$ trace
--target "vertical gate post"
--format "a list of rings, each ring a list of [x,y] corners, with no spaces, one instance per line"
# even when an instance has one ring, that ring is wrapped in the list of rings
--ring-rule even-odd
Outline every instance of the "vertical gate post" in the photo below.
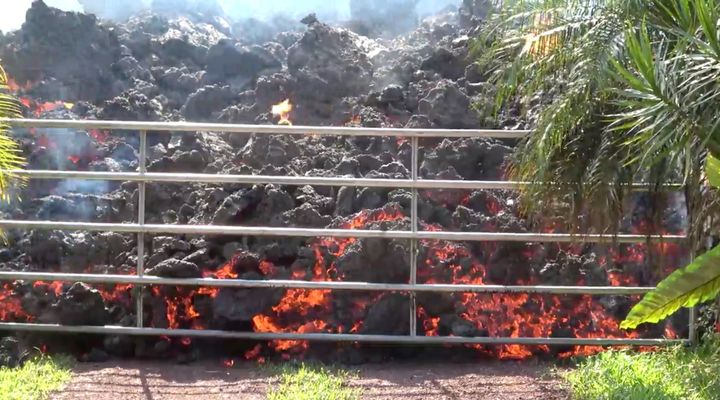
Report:
[[[696,345],[698,341],[697,323],[698,315],[698,306],[694,306],[689,309],[689,331],[688,338],[691,345]]]
[[[418,245],[416,237],[412,237],[410,244],[410,285],[417,285],[417,263]],[[418,191],[416,187],[412,187],[411,212],[411,230],[414,236],[418,230]],[[413,183],[417,183],[418,177],[418,138],[414,135],[411,140],[412,147],[411,162],[411,176]],[[417,332],[417,314],[416,291],[410,292],[410,336],[416,336]]]
[[[138,158],[139,172],[145,179],[146,169],[147,139],[147,132],[141,129],[140,134],[139,153]],[[142,226],[145,222],[146,190],[146,182],[142,179],[138,184],[138,224]],[[137,270],[136,272],[139,277],[144,277],[144,257],[145,251],[144,247],[145,239],[144,231],[137,234]],[[136,287],[137,298],[136,309],[136,323],[138,328],[143,328],[143,323],[144,307],[143,298],[144,288],[142,284]]]

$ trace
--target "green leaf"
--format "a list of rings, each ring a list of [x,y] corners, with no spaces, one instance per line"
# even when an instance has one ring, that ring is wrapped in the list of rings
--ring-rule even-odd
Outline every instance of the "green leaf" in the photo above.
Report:
[[[619,325],[623,329],[633,329],[643,323],[655,323],[665,318],[682,307],[691,307],[695,305],[715,298],[720,292],[720,245],[700,256],[687,266],[674,272],[658,284],[654,290],[646,294],[640,302],[634,306],[624,321]]]
[[[705,170],[707,178],[710,184],[716,188],[720,188],[720,160],[716,158],[712,155],[708,154],[706,158],[706,163]]]

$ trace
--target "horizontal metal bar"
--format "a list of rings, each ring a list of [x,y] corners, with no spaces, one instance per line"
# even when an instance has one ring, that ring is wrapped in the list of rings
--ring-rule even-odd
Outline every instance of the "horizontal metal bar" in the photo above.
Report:
[[[382,343],[411,344],[432,344],[436,345],[455,344],[512,344],[535,345],[578,345],[601,346],[635,345],[640,346],[654,346],[681,343],[687,343],[682,339],[632,339],[610,338],[576,338],[488,337],[432,336],[409,336],[346,334],[322,333],[270,333],[206,330],[178,329],[143,328],[116,326],[65,326],[50,324],[13,323],[5,322],[0,324],[0,330],[63,333],[158,336],[192,337],[260,340],[301,340],[335,342],[359,342]]]
[[[567,243],[576,242],[600,243],[615,241],[619,243],[644,243],[648,238],[667,241],[684,241],[687,237],[679,235],[616,235],[580,235],[549,233],[496,233],[492,232],[400,231],[333,229],[301,228],[207,225],[188,225],[117,223],[66,222],[45,221],[0,220],[0,229],[34,229],[76,231],[109,231],[131,233],[213,235],[233,235],[291,237],[324,237],[357,238],[415,239],[425,240],[474,241],[542,242],[540,243],[557,242]]]
[[[151,183],[155,182],[172,183],[243,184],[262,184],[269,183],[285,185],[299,185],[374,187],[428,189],[474,190],[516,190],[529,185],[530,182],[510,181],[431,180],[373,179],[346,177],[271,176],[259,175],[202,174],[190,173],[152,173],[85,171],[18,170],[7,170],[8,173],[32,179],[70,179],[124,181]],[[642,183],[636,183],[631,186],[635,190],[647,190],[650,185]],[[664,188],[678,189],[682,188],[683,184],[667,184]]]
[[[527,135],[531,131],[525,130],[460,129],[422,129],[388,128],[348,127],[313,126],[263,125],[178,122],[113,121],[85,120],[55,120],[33,119],[0,119],[0,122],[8,123],[16,127],[37,128],[96,129],[189,132],[207,131],[214,132],[268,134],[317,135],[368,136],[421,137],[480,137],[510,139],[518,139]]]
[[[553,286],[541,285],[537,286],[525,285],[519,286],[452,284],[414,284],[350,282],[312,281],[290,280],[252,280],[230,279],[190,278],[165,278],[153,276],[88,274],[0,271],[0,281],[8,280],[80,282],[88,283],[161,285],[247,288],[282,288],[328,290],[386,291],[409,292],[441,292],[508,293],[535,293],[589,295],[638,295],[646,293],[654,289],[653,287],[587,286]]]
[[[501,181],[428,180],[421,180],[417,181],[398,179],[370,179],[349,177],[322,177],[288,176],[240,175],[177,173],[154,173],[116,172],[80,171],[20,170],[12,170],[6,172],[20,176],[35,179],[73,179],[94,180],[127,181],[151,183],[155,182],[174,183],[202,183],[225,184],[262,184],[269,183],[285,185],[299,185],[374,187],[431,189],[463,189],[472,190],[495,189],[512,190],[527,185],[521,182]]]

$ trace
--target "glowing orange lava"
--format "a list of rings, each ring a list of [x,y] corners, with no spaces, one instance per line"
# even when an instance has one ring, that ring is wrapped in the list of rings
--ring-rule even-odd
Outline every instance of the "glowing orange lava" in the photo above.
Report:
[[[565,296],[521,293],[453,293],[443,295],[442,299],[450,305],[443,311],[428,311],[439,309],[419,300],[417,317],[419,334],[429,336],[451,335],[471,329],[479,336],[496,337],[642,338],[641,331],[620,331],[616,316],[601,302],[588,295]],[[357,294],[348,299],[345,293],[326,290],[289,289],[280,291],[277,302],[251,318],[251,330],[262,333],[363,333],[363,324],[369,310],[384,294],[380,293]],[[506,277],[510,282],[500,281],[494,273],[507,267],[495,264],[497,258],[493,257],[500,247],[494,243],[473,244],[440,240],[421,240],[419,248],[418,283],[537,285],[543,283],[536,275]],[[311,262],[287,267],[264,260],[257,262],[253,268],[266,279],[285,273],[285,279],[303,279],[313,281],[342,281],[348,279],[336,263],[359,238],[326,238],[309,241]],[[154,301],[165,309],[158,314],[167,318],[167,327],[171,329],[206,329],[211,318],[200,314],[209,297],[216,297],[220,289],[216,287],[202,287],[198,288],[162,286],[148,288]],[[644,266],[648,263],[645,244],[621,246],[598,256],[598,265],[606,269],[607,284],[615,286],[637,286],[638,282],[648,283],[625,266]],[[595,353],[603,349],[596,346],[568,346],[558,349],[542,346],[505,345],[499,346],[469,345],[479,352],[503,359],[523,359],[539,354],[550,354],[562,358]],[[406,225],[408,219],[399,205],[389,205],[381,209],[361,211],[334,227],[344,229],[368,229],[389,221],[401,221]],[[245,359],[265,362],[265,356],[273,351],[285,357],[303,357],[310,345],[306,340],[273,340],[256,346],[244,352]],[[5,283],[0,286],[0,321],[32,321],[35,317],[23,310],[21,298],[13,284]],[[121,304],[128,308],[133,307],[133,285],[103,285],[98,288],[107,304]],[[241,253],[213,271],[203,270],[203,277],[215,279],[237,279],[245,270]],[[535,259],[547,247],[523,243],[513,251],[513,265]],[[32,290],[41,290],[49,296],[59,297],[69,285],[58,282],[37,282],[32,285]],[[658,243],[650,247],[671,259],[684,252],[680,245],[672,243]],[[675,338],[679,335],[668,325],[662,333],[669,338]],[[421,224],[421,230],[428,231],[442,230],[441,226]],[[191,346],[191,338],[183,337],[174,341],[184,346]],[[586,278],[581,277],[576,284],[587,285]],[[231,367],[234,360],[225,360]],[[494,212],[490,202],[487,209]],[[573,248],[569,245],[563,251]]]

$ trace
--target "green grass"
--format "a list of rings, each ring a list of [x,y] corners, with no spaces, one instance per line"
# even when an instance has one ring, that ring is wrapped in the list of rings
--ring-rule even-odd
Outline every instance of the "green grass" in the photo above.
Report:
[[[570,385],[574,400],[720,400],[720,337],[709,341],[694,349],[687,349],[679,346],[656,352],[640,353],[629,351],[609,351],[586,359],[580,362],[577,368],[564,375]]]
[[[268,394],[268,400],[360,400],[360,390],[348,386],[348,380],[353,376],[347,371],[336,369],[331,369],[320,366],[304,364],[278,367],[277,372],[280,376],[279,386],[270,390]]]
[[[70,379],[71,375],[70,369],[72,365],[72,361],[66,357],[50,357],[42,355],[28,361],[21,367],[14,368],[4,367],[0,367],[0,397],[3,400],[46,400],[51,392],[58,389],[66,382]]]

